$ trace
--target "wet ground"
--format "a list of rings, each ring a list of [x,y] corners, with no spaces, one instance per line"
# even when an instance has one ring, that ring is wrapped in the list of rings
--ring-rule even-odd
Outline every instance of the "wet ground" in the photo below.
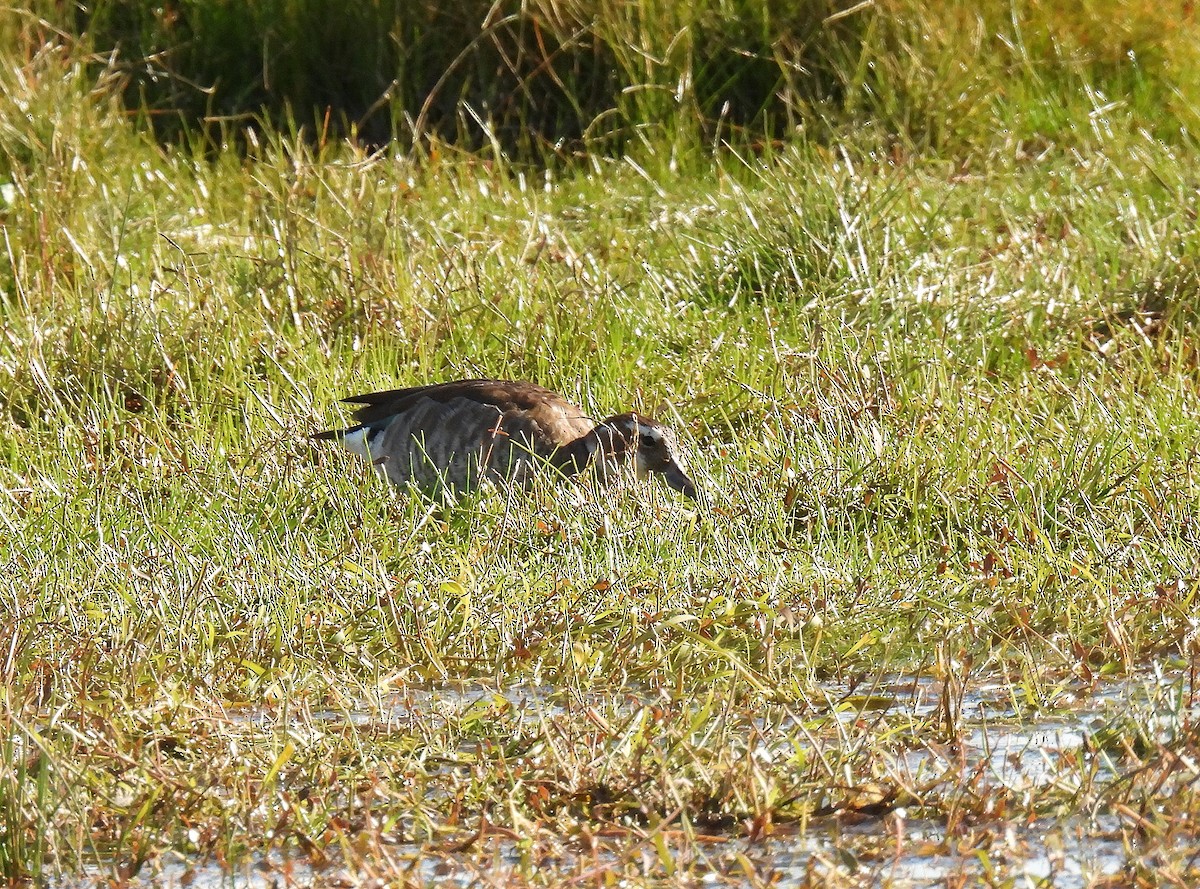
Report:
[[[881,676],[870,682],[827,686],[799,709],[833,715],[849,737],[864,726],[867,734],[884,724],[905,740],[873,749],[881,780],[844,787],[839,802],[797,822],[748,825],[711,833],[676,821],[651,829],[613,829],[586,836],[519,836],[513,830],[482,825],[475,835],[422,844],[397,842],[386,850],[386,871],[418,882],[461,886],[520,885],[541,873],[583,884],[602,882],[606,871],[654,874],[669,883],[673,866],[705,885],[805,886],[834,874],[846,885],[941,887],[987,883],[1063,887],[1122,885],[1131,868],[1151,866],[1154,850],[1139,843],[1126,821],[1101,806],[1075,811],[1060,806],[1055,817],[1032,817],[1029,802],[1050,791],[1069,801],[1076,787],[1121,783],[1115,740],[1137,735],[1144,743],[1169,744],[1199,716],[1187,674],[1159,667],[1138,676],[1083,681],[1069,676],[1041,688],[1037,700],[999,678],[974,681],[963,688],[935,679]],[[653,701],[653,694],[572,695],[542,686],[494,686],[468,683],[406,688],[360,710],[312,712],[291,727],[294,736],[353,725],[398,733],[439,716],[456,720],[475,709],[500,709],[520,723],[577,718],[582,710],[630,712]],[[228,871],[211,862],[163,859],[148,864],[134,881],[180,887],[361,885],[361,874],[352,876],[331,865],[315,872],[306,859],[274,856]],[[787,715],[762,720],[762,741],[748,753],[767,761],[795,755],[804,735]],[[970,796],[958,817],[943,804],[931,818],[921,789],[936,786],[951,772]],[[246,711],[233,717],[254,728],[273,729],[280,717],[265,711]],[[913,729],[929,736],[913,740]]]

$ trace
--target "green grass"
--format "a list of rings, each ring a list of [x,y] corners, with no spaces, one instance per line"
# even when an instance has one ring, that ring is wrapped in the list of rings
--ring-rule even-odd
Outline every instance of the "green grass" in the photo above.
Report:
[[[463,864],[497,837],[515,844],[510,878],[551,884],[572,870],[542,860],[591,848],[633,882],[747,874],[758,861],[702,855],[705,835],[758,838],[901,809],[938,825],[964,849],[987,848],[1010,823],[1092,816],[1116,819],[1132,880],[1194,879],[1186,819],[1200,810],[1186,763],[1197,755],[1190,696],[1200,572],[1200,313],[1200,185],[1186,77],[1170,75],[1180,44],[1163,39],[1159,67],[1125,68],[1088,34],[1104,10],[1090,8],[1073,46],[1085,59],[1028,44],[1029,69],[969,65],[970,28],[959,42],[860,59],[900,77],[854,127],[813,111],[802,131],[767,145],[734,138],[710,151],[660,132],[629,151],[544,166],[443,146],[418,156],[295,139],[265,127],[235,149],[155,142],[122,105],[122,83],[71,44],[37,47],[12,35],[0,88],[0,593],[7,616],[0,631],[0,872],[11,880],[50,874],[147,875],[175,860],[240,864],[269,853],[399,882],[405,866],[447,856]],[[686,504],[661,486],[570,484],[523,494],[485,493],[445,509],[384,487],[360,461],[306,439],[345,417],[337,398],[369,389],[478,374],[538,380],[599,413],[635,408],[673,422],[688,445],[704,501]],[[1109,707],[1085,746],[1056,760],[1056,783],[1017,794],[952,768],[918,787],[897,764],[898,755],[961,742],[976,724],[966,711],[896,712],[900,696],[876,688],[919,678],[951,698],[999,683],[1016,719],[1075,718],[1072,701],[1111,680],[1148,676],[1144,701]],[[954,118],[955,137],[896,139],[895,118],[929,122],[936,91],[914,73],[967,70],[997,99]],[[815,859],[813,875],[856,885],[846,857],[883,855],[834,832],[835,860]],[[1167,844],[1157,865],[1140,843],[1147,836]],[[1026,24],[1054,14],[1032,3]]]

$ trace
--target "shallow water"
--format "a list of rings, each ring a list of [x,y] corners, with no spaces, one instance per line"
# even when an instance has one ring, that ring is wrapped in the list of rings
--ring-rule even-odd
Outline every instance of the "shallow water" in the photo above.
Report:
[[[953,707],[943,706],[944,683],[925,678],[881,676],[868,688],[822,687],[808,707],[822,708],[847,730],[862,722],[914,727],[903,742],[880,752],[889,777],[904,788],[935,784],[947,775],[970,775],[970,792],[1029,794],[1079,775],[1078,761],[1090,755],[1090,781],[1111,780],[1117,773],[1094,741],[1113,725],[1133,720],[1150,739],[1168,741],[1200,712],[1183,674],[1158,671],[1139,676],[1085,683],[1064,679],[1054,687],[1053,701],[1016,701],[1011,684],[983,679],[954,695]],[[1127,832],[1113,814],[1075,815],[1059,820],[1010,820],[1000,815],[989,821],[950,825],[900,801],[877,807],[850,805],[801,825],[778,824],[752,840],[742,836],[700,836],[673,831],[670,845],[709,886],[746,885],[760,881],[783,887],[801,885],[815,874],[836,872],[852,885],[927,887],[970,884],[999,875],[1018,884],[1079,887],[1121,874],[1138,852],[1129,850]],[[431,719],[460,720],[474,708],[496,708],[520,725],[576,716],[589,708],[608,714],[632,713],[653,700],[651,692],[570,693],[549,686],[450,683],[404,688],[360,710],[322,711],[284,722],[292,735],[357,726],[400,732]],[[634,833],[615,835],[585,851],[568,839],[551,837],[519,842],[502,830],[468,844],[395,844],[387,854],[414,879],[438,885],[504,885],[541,868],[586,882],[610,867],[628,869],[631,861],[643,860],[647,873],[661,873],[662,851]],[[276,854],[229,872],[209,863],[167,857],[147,866],[134,883],[190,887],[324,885],[339,881],[337,867],[315,873],[302,857],[291,861]],[[749,752],[769,760],[796,755],[796,734],[789,718],[759,724],[764,740]],[[273,729],[281,720],[261,709],[238,714],[236,721],[258,729]],[[97,869],[81,879],[60,881],[62,888],[101,878]],[[933,725],[942,737],[924,738]]]
[[[811,885],[812,874],[836,870],[854,885],[888,886],[897,889],[930,889],[973,884],[1001,871],[1008,878],[1025,877],[1030,885],[1048,885],[1060,889],[1082,889],[1098,880],[1120,874],[1128,861],[1118,829],[1074,821],[1031,824],[1008,832],[987,847],[970,848],[945,835],[944,827],[934,822],[873,819],[832,831],[818,825],[801,834],[782,831],[763,841],[704,838],[699,851],[709,869],[699,884],[716,886],[751,885],[744,871],[749,863],[755,879],[779,888]],[[284,886],[360,885],[361,881],[334,868],[315,871],[305,860],[273,855],[228,871],[213,863],[194,863],[174,858],[149,865],[130,884],[202,889],[277,889]],[[509,885],[514,874],[528,871],[525,855],[511,839],[484,842],[470,853],[438,852],[416,846],[399,846],[392,851],[392,863],[404,867],[412,881],[441,886]],[[591,853],[565,848],[537,857],[538,865],[564,877],[602,874],[607,867],[618,867],[618,856],[612,852]],[[107,881],[105,873],[97,868],[80,878],[63,881],[57,885],[76,887]],[[872,853],[877,838],[901,836],[900,841]],[[868,852],[850,852],[856,834],[867,841]],[[648,849],[644,855],[649,874],[657,871],[654,856]]]

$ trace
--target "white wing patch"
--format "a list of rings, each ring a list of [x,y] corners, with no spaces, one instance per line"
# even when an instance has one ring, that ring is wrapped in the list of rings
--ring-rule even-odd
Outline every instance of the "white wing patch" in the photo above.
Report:
[[[370,452],[370,446],[371,430],[366,427],[362,427],[346,434],[341,438],[341,442],[346,449],[366,460],[371,461],[375,459]]]

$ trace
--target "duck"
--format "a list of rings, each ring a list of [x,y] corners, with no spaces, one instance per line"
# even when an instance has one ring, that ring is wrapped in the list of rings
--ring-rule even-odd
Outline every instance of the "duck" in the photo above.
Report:
[[[341,401],[362,406],[353,411],[354,426],[314,433],[310,438],[337,442],[371,463],[382,477],[400,487],[412,486],[429,493],[452,497],[475,491],[484,479],[498,485],[528,488],[540,474],[570,478],[591,469],[602,483],[613,479],[622,464],[631,463],[640,478],[659,474],[669,487],[694,500],[698,495],[676,435],[668,425],[631,410],[596,422],[558,393],[532,382],[494,379],[464,379],[355,395]]]

